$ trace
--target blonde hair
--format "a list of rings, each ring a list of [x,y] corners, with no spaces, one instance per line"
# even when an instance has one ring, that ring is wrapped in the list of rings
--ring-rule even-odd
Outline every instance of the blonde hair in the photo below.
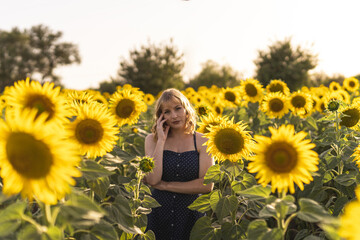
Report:
[[[161,95],[156,102],[155,109],[154,124],[152,127],[152,132],[154,135],[154,139],[157,140],[157,129],[156,131],[157,122],[162,112],[162,104],[165,102],[175,99],[179,100],[181,104],[184,108],[186,112],[185,131],[185,133],[192,134],[195,132],[196,124],[196,120],[197,116],[195,111],[187,97],[186,97],[178,90],[174,88],[170,88],[163,91]]]

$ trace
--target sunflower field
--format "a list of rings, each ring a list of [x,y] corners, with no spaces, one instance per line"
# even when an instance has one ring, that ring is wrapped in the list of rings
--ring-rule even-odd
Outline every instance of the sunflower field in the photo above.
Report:
[[[305,88],[291,93],[285,82],[273,79],[265,88],[255,79],[244,79],[239,86],[231,88],[201,87],[197,90],[188,88],[181,92],[190,100],[198,114],[197,130],[207,137],[207,151],[215,158],[215,164],[208,169],[203,183],[214,183],[214,189],[196,199],[188,208],[207,214],[196,222],[191,232],[191,239],[280,239],[312,240],[317,239],[360,239],[360,188],[356,188],[360,181],[359,167],[360,163],[360,92],[358,78],[345,78],[342,84],[333,82],[328,86]],[[112,95],[91,90],[77,91],[56,87],[51,83],[40,83],[26,78],[6,88],[0,98],[1,115],[0,127],[0,239],[142,239],[151,240],[156,238],[152,231],[146,231],[147,215],[160,204],[151,196],[151,187],[144,183],[143,177],[155,167],[153,159],[144,155],[144,139],[150,132],[153,124],[154,104],[158,96],[154,96],[129,85],[119,86],[116,92]]]

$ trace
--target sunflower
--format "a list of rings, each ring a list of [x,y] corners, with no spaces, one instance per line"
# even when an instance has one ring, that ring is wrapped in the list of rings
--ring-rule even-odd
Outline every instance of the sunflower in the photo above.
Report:
[[[293,113],[300,116],[303,116],[312,111],[312,101],[311,96],[310,94],[298,91],[291,94],[289,102],[290,104],[290,108]]]
[[[271,80],[269,84],[266,87],[266,91],[269,93],[279,92],[282,93],[287,96],[290,94],[290,91],[286,83],[281,80],[279,80],[273,79],[275,80]]]
[[[272,192],[275,192],[276,188],[279,192],[290,190],[291,194],[295,192],[294,183],[298,185],[301,190],[305,189],[303,183],[307,184],[313,180],[311,173],[317,171],[318,169],[317,165],[319,160],[318,155],[315,151],[311,150],[316,146],[308,140],[304,138],[308,135],[304,132],[295,133],[293,125],[283,125],[276,129],[269,127],[272,137],[258,136],[257,134],[254,138],[258,144],[254,147],[254,155],[250,157],[248,167],[249,173],[257,173],[256,177],[259,183],[265,186],[270,182],[272,186]]]
[[[358,104],[354,104],[343,108],[340,110],[341,114],[341,119],[340,126],[344,126],[352,129],[357,130],[359,126],[360,120],[360,105]]]
[[[281,118],[284,115],[289,111],[288,101],[287,97],[283,94],[279,92],[272,92],[268,94],[267,94],[264,98],[261,105],[261,110],[266,113],[269,117]]]
[[[105,155],[108,152],[112,150],[118,138],[117,135],[119,131],[117,127],[115,127],[116,123],[117,123],[113,115],[111,115],[108,109],[104,106],[98,103],[91,103],[89,104],[82,104],[78,106],[78,115],[75,121],[69,124],[68,127],[71,134],[71,139],[78,144],[81,154],[85,155],[89,158],[94,158]]]
[[[342,239],[351,240],[359,240],[360,238],[360,227],[359,229],[360,221],[359,217],[360,213],[360,193],[359,195],[360,190],[358,186],[355,192],[357,197],[357,200],[355,200],[347,204],[344,209],[344,213],[340,216],[340,226],[338,232],[338,233]]]
[[[144,102],[148,105],[152,105],[155,101],[155,98],[152,94],[148,93],[149,94],[145,94],[144,98]]]
[[[86,90],[86,92],[87,92],[92,96],[92,100],[97,102],[106,106],[108,105],[108,101],[99,91],[91,90]]]
[[[204,134],[209,132],[209,128],[212,126],[216,126],[223,122],[224,121],[228,121],[227,117],[222,117],[218,115],[213,115],[215,114],[211,113],[210,114],[206,116],[203,116],[200,118],[200,122],[197,122],[197,123],[199,127],[197,130],[199,132]]]
[[[221,91],[222,98],[225,102],[225,105],[231,107],[236,107],[240,104],[241,100],[240,94],[238,90],[238,89],[226,87],[226,88]]]
[[[345,78],[343,82],[343,86],[346,90],[350,92],[354,92],[358,90],[359,88],[359,81],[358,79],[354,77],[349,77],[351,78]]]
[[[5,99],[9,110],[19,112],[15,110],[30,109],[36,109],[39,115],[44,112],[46,112],[48,116],[46,122],[48,124],[54,124],[58,126],[62,124],[67,121],[67,117],[72,115],[66,103],[66,99],[61,95],[60,91],[60,87],[54,87],[54,83],[45,82],[43,86],[38,81],[31,81],[28,77],[26,80],[22,80],[17,82],[12,86],[7,89],[5,95]]]
[[[214,158],[219,162],[225,161],[227,159],[231,161],[236,162],[242,159],[242,157],[246,158],[251,152],[253,140],[249,132],[245,130],[247,126],[241,122],[233,123],[233,119],[229,121],[224,121],[218,125],[212,125],[208,130],[210,131],[204,135],[209,139],[203,144],[207,146],[207,152],[211,153]]]
[[[214,110],[210,105],[205,103],[200,103],[202,104],[195,105],[195,109],[197,114],[199,117],[209,115],[209,114],[214,112]]]
[[[129,90],[123,89],[122,91],[118,91],[114,93],[109,102],[110,102],[109,107],[112,113],[116,118],[120,127],[126,124],[131,125],[137,122],[139,117],[141,113],[146,111],[147,107],[143,100],[141,96],[137,94],[132,94]]]
[[[341,89],[337,91],[342,98],[342,101],[348,104],[350,104],[351,100],[350,99],[350,94],[346,91],[342,89]]]
[[[243,81],[242,80],[239,88],[240,88],[241,95],[243,96],[244,100],[252,102],[259,102],[262,100],[263,94],[263,90],[262,85],[257,81],[259,80],[251,79],[247,79]]]
[[[56,204],[58,199],[64,198],[65,194],[70,192],[70,185],[75,185],[75,180],[71,177],[78,177],[82,174],[76,167],[81,160],[77,150],[72,142],[68,140],[65,131],[55,131],[51,124],[47,124],[48,114],[45,112],[39,115],[35,109],[29,109],[27,108],[12,116],[16,118],[6,118],[8,122],[0,121],[0,174],[3,181],[3,193],[11,195],[21,192],[22,197],[28,197],[31,201],[34,196],[41,201],[48,204]]]
[[[329,84],[329,89],[332,91],[337,91],[343,88],[341,86],[338,82],[333,81]]]

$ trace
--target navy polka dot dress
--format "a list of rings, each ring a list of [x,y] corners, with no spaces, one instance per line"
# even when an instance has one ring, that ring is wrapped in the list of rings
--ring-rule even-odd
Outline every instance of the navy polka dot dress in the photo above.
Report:
[[[190,236],[190,232],[197,219],[205,215],[201,213],[187,208],[200,194],[184,194],[154,189],[152,195],[161,205],[161,207],[153,208],[151,213],[148,216],[148,222],[147,229],[154,232],[157,240],[188,240]],[[195,150],[179,153],[168,150],[164,150],[163,155],[163,171],[162,180],[170,182],[172,181],[183,182],[190,181],[199,178],[199,154],[196,147],[196,138],[194,133],[194,140]]]

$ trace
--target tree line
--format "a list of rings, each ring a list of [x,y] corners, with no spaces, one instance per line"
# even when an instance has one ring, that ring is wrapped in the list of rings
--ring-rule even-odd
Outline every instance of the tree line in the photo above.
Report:
[[[140,47],[129,51],[129,56],[121,59],[117,75],[101,82],[97,91],[113,93],[118,85],[130,84],[135,87],[139,87],[143,91],[155,95],[164,89],[172,87],[179,89],[190,87],[196,89],[201,86],[233,87],[239,85],[243,76],[230,66],[226,65],[222,66],[211,60],[203,63],[201,71],[186,83],[181,74],[185,64],[183,59],[184,55],[171,40],[157,44],[149,42]],[[6,86],[12,85],[16,81],[29,77],[40,82],[49,81],[61,86],[61,78],[53,72],[56,67],[81,63],[81,59],[78,46],[72,43],[61,41],[62,31],[54,31],[45,25],[38,25],[27,29],[21,30],[16,27],[9,31],[0,30],[0,93],[4,90]],[[258,80],[265,86],[273,79],[280,79],[286,82],[292,91],[299,89],[304,85],[310,86],[327,85],[332,81],[342,81],[345,77],[340,74],[329,76],[325,73],[310,74],[309,72],[317,66],[318,56],[310,51],[299,46],[293,46],[290,38],[281,41],[277,41],[264,50],[258,50],[258,55],[254,62],[256,68],[254,78]]]

